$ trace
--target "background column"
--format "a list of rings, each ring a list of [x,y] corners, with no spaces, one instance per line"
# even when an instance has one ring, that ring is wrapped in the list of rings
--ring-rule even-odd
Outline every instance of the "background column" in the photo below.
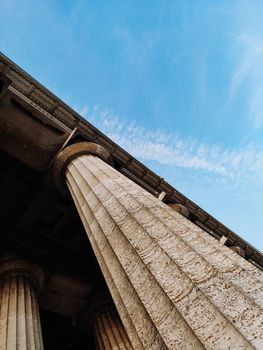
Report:
[[[104,311],[97,313],[94,319],[94,331],[95,341],[97,345],[98,350],[134,350],[127,336],[126,332],[116,311],[112,309],[109,309]]]
[[[98,350],[133,350],[129,339],[118,314],[110,297],[110,296],[105,293],[100,293],[92,300],[90,302],[87,308],[83,314],[88,316],[82,320],[82,325],[86,328],[89,323],[92,330],[94,339]]]
[[[88,304],[85,309],[80,316],[81,327],[85,333],[89,329],[92,334],[98,350],[132,350],[134,349],[131,344],[117,311],[111,299],[109,294],[104,292],[102,293],[98,293]]]
[[[0,350],[42,350],[43,346],[41,328],[36,293],[42,285],[44,281],[44,276],[41,270],[36,266],[26,261],[18,259],[3,259],[0,263],[0,296],[1,300],[0,319]]]

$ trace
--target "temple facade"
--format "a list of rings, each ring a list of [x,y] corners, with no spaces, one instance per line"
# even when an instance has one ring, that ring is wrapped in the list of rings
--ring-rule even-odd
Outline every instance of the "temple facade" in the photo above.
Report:
[[[145,350],[238,349],[263,349],[263,258],[262,254],[146,167],[103,134],[1,53],[0,58],[0,209],[1,230],[0,235],[0,350],[49,349]]]

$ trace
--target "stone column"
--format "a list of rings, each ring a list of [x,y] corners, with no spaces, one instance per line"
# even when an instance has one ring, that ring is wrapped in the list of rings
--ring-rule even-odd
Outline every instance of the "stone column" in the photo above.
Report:
[[[74,201],[124,326],[135,349],[214,349],[263,349],[263,273],[230,249],[220,243],[203,230],[127,178],[108,164],[110,157],[105,149],[92,143],[80,143],[68,147],[58,156],[54,171],[54,178],[62,187],[62,181],[66,182]]]
[[[96,295],[89,303],[79,316],[79,321],[81,328],[86,333],[88,328],[94,339],[96,346],[98,350],[133,350],[132,346],[125,330],[119,316],[109,295],[104,292]]]
[[[15,259],[3,259],[0,263],[0,295],[1,299],[0,320],[0,350],[42,350],[43,346],[41,328],[36,293],[42,285],[44,280],[44,276],[41,270],[36,266],[23,260]]]
[[[98,350],[133,350],[133,349],[125,331],[118,315],[115,310],[109,309],[103,312],[99,312],[96,316],[94,320],[94,331],[95,341],[97,345]]]

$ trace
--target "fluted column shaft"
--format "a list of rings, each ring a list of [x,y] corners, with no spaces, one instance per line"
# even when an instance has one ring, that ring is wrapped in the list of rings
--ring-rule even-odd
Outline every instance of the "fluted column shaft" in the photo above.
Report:
[[[98,350],[133,350],[124,328],[117,314],[112,310],[108,310],[103,312],[98,313],[95,317],[94,324],[94,333],[97,346]]]
[[[260,271],[228,248],[222,245],[211,236],[128,179],[96,156],[90,155],[82,155],[70,161],[66,170],[66,182],[71,193],[123,323],[135,349],[221,349],[263,349],[263,277]]]
[[[43,346],[41,329],[38,306],[34,283],[26,270],[22,270],[26,267],[22,265],[21,269],[10,271],[10,273],[5,272],[0,281],[0,296],[1,300],[0,317],[0,350],[42,350]]]

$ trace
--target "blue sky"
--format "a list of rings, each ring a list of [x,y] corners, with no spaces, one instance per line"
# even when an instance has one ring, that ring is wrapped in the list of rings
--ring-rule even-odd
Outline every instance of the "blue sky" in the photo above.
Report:
[[[92,0],[69,1],[65,0],[1,0],[0,25],[0,50],[105,133],[211,214],[262,251],[263,247],[261,216],[263,212],[263,49],[263,2],[254,0],[238,1],[188,0]]]

